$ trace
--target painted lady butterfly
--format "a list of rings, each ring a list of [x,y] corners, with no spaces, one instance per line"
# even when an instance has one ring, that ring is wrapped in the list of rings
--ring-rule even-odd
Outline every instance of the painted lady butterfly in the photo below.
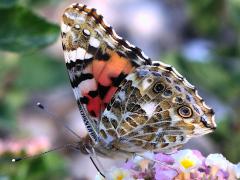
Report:
[[[78,104],[82,118],[87,128],[89,135],[81,145],[92,148],[100,155],[111,157],[116,157],[116,154],[123,154],[127,155],[135,153],[141,153],[146,151],[163,152],[169,152],[180,147],[192,137],[203,135],[213,131],[216,127],[213,110],[206,105],[203,100],[198,94],[196,89],[180,74],[171,66],[157,61],[153,61],[149,58],[138,48],[132,45],[127,41],[117,35],[111,26],[107,25],[102,16],[97,13],[95,9],[88,8],[84,5],[77,4],[73,4],[65,10],[62,18],[61,31],[62,41],[66,64],[74,94]]]

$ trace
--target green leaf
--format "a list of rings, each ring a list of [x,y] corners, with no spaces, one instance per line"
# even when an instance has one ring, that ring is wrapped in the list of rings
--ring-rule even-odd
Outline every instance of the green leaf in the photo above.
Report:
[[[19,71],[17,79],[15,81],[15,89],[20,89],[28,92],[35,91],[40,91],[48,89],[50,89],[55,86],[57,86],[64,83],[69,83],[65,65],[62,59],[60,60],[51,57],[46,55],[41,51],[38,51],[38,53],[33,53],[21,55],[19,59],[18,71]]]
[[[19,52],[23,52],[30,51],[41,48],[45,47],[50,44],[56,41],[59,35],[59,28],[58,26],[48,22],[42,18],[36,15],[29,10],[23,7],[17,6],[7,8],[0,8],[0,20],[1,24],[0,29],[0,49],[8,51]]]
[[[31,158],[26,161],[23,161],[19,163],[15,163],[11,164],[6,161],[1,161],[6,163],[0,163],[0,180],[2,180],[1,177],[8,177],[8,179],[15,180],[35,180],[50,179],[52,180],[65,179],[68,174],[66,170],[66,162],[60,154],[56,153],[49,153],[44,156],[35,158]],[[4,154],[2,155],[1,156],[2,160],[4,159],[9,160],[16,155],[12,154]]]
[[[63,0],[21,0],[22,4],[24,4],[26,6],[30,7],[34,7],[39,6],[37,7],[44,6],[49,6],[47,7],[51,6],[61,3],[62,3]]]
[[[0,0],[0,7],[10,7],[16,4],[18,0]]]
[[[225,1],[223,0],[216,1],[214,0],[200,0],[202,1],[189,0],[187,4],[190,19],[195,31],[199,34],[203,36],[214,37],[216,37],[220,28],[221,24],[223,21],[223,14],[222,14]]]
[[[69,84],[69,82],[65,65],[62,59],[57,59],[47,55],[45,55],[43,51],[37,51],[33,53],[18,54],[14,53],[4,53],[0,52],[0,58],[1,56],[0,65],[0,129],[0,134],[3,133],[3,130],[10,130],[17,126],[15,122],[16,118],[19,111],[22,106],[26,101],[30,94],[34,94],[36,92],[42,92],[48,90],[52,90],[53,87],[60,86],[66,83]]]

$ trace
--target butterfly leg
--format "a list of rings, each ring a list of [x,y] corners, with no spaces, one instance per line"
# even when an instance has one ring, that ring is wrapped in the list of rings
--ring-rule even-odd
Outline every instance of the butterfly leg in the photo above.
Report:
[[[92,146],[92,153],[90,154],[90,158],[96,169],[101,175],[105,178],[105,177],[104,173],[101,172],[106,172],[106,171],[99,159],[96,153],[94,148]],[[94,160],[95,159],[97,163],[97,164],[96,164]],[[101,170],[99,168],[100,166]],[[93,158],[94,156],[94,159]],[[98,166],[97,165],[98,164]]]
[[[96,169],[103,178],[105,178],[105,175],[102,173],[93,159],[91,155],[90,157],[90,161],[91,160]]]
[[[136,156],[143,157],[141,158],[146,159],[155,163],[157,163],[161,165],[162,166],[167,167],[174,170],[174,172],[175,170],[177,174],[179,174],[178,170],[174,168],[174,167],[168,164],[157,160],[147,156],[146,156],[142,154],[136,153],[135,152]]]

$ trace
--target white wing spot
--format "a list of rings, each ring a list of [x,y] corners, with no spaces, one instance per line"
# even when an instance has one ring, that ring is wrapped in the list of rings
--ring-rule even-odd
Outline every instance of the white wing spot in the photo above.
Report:
[[[67,25],[63,23],[61,25],[61,31],[65,33],[68,33],[66,32],[70,31],[70,26]]]
[[[85,59],[89,59],[93,57],[93,55],[88,53],[87,52],[84,58]]]
[[[79,100],[82,95],[81,96],[81,91],[80,93],[78,86],[77,88],[73,88],[73,91],[76,99]]]
[[[91,37],[89,41],[90,45],[96,48],[98,48],[100,44],[100,41],[93,37]]]
[[[147,78],[143,80],[142,85],[143,90],[146,90],[152,83],[152,81],[149,81],[149,78]]]
[[[120,91],[118,95],[122,102],[123,100],[123,103],[126,99],[126,96],[124,91]]]
[[[146,55],[145,54],[142,50],[141,52],[142,56],[146,59],[148,59],[148,56]]]
[[[90,36],[91,33],[90,32],[88,29],[83,29],[83,31],[84,35],[89,36]]]
[[[86,52],[83,48],[77,48],[76,59],[84,60],[84,55],[85,57]]]
[[[148,117],[151,117],[153,114],[155,110],[156,106],[157,105],[153,102],[149,102],[149,103],[142,104],[141,107],[146,113]]]
[[[80,29],[80,25],[78,24],[77,23],[74,27],[77,29]]]
[[[78,51],[75,50],[71,51],[65,52],[66,56],[65,57],[65,61],[68,62],[72,61],[75,62],[76,60],[76,56],[77,52]]]

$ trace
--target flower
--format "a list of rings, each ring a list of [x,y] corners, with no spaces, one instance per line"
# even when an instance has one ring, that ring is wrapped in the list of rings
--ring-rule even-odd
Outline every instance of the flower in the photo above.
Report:
[[[234,171],[236,178],[240,179],[240,163],[239,163],[235,165],[234,166]]]
[[[175,161],[174,165],[173,166],[180,169],[181,171],[185,172],[189,172],[193,169],[195,169],[202,165],[202,157],[201,153],[199,154],[191,150],[187,149],[188,150],[181,150],[172,155],[172,156]]]
[[[231,179],[240,178],[240,163],[236,164],[236,165],[230,162],[221,154],[211,154],[206,158],[205,163],[207,166],[211,167],[211,174],[215,175],[217,177],[221,176],[225,178],[226,179]]]
[[[109,173],[106,174],[106,179],[113,180],[132,180],[130,179],[134,180],[133,179],[131,176],[130,171],[127,170],[122,168],[116,168],[112,169]]]
[[[105,180],[105,178],[99,173],[98,173],[95,178],[95,180]]]
[[[163,163],[169,164],[170,165],[174,163],[174,161],[173,157],[172,157],[169,155],[161,153],[159,153],[155,155],[154,158],[154,159]]]
[[[154,176],[156,180],[167,180],[175,178],[178,174],[177,170],[171,169],[173,168],[165,167],[161,165],[162,166],[155,166],[155,176]]]
[[[48,140],[46,138],[40,137],[40,138],[33,140],[28,140],[28,144],[26,141],[25,149],[27,154],[33,156],[31,155],[35,155],[43,151],[47,151],[45,150],[49,149],[50,145]]]
[[[39,137],[41,138],[29,139],[22,140],[12,139],[8,139],[2,140],[0,139],[0,155],[10,153],[16,155],[18,155],[23,152],[27,155],[30,156],[35,155],[50,148],[50,143],[47,138],[43,137]]]
[[[137,156],[125,163],[122,167],[118,168],[114,168],[107,172],[106,172],[106,179],[115,180],[141,180],[148,179],[165,180],[198,179],[219,179],[223,180],[232,179],[240,179],[240,163],[234,164],[228,161],[223,155],[219,154],[211,154],[206,157],[202,156],[201,152],[194,150],[187,149],[185,150],[179,150],[172,154],[166,154],[160,153],[156,154],[152,153],[150,154],[148,153],[141,156]],[[96,175],[96,180],[104,180],[100,175]]]
[[[229,162],[230,161],[227,161],[225,157],[221,154],[211,154],[206,158],[205,163],[208,166],[215,166],[225,171],[227,170],[229,165],[230,165]]]
[[[178,175],[178,171],[176,169],[169,167],[174,163],[174,159],[169,155],[163,154],[164,153],[159,153],[155,155],[155,160],[159,161],[159,163],[155,163],[154,167],[155,169],[155,176],[154,176],[156,180],[167,180],[172,179]]]

